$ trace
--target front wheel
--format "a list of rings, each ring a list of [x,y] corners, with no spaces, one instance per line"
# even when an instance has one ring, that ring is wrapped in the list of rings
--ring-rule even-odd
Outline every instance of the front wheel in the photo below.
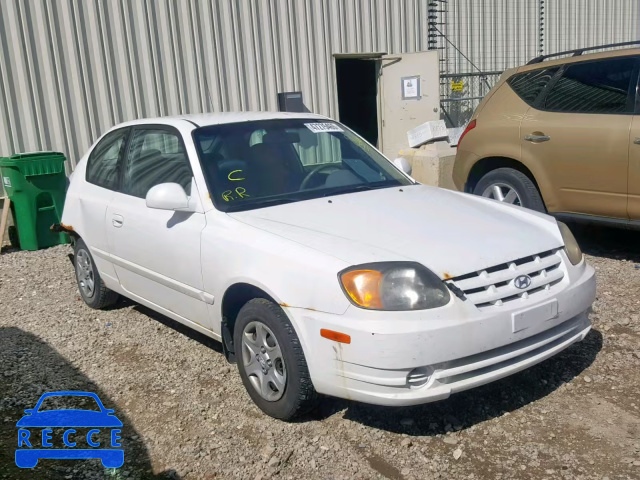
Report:
[[[234,329],[234,343],[238,360],[238,369],[245,388],[256,405],[269,416],[286,421],[291,420],[310,410],[316,403],[317,395],[311,381],[305,357],[298,337],[288,318],[279,306],[265,299],[257,298],[246,303],[239,312]]]
[[[545,206],[541,196],[536,186],[528,176],[517,170],[510,168],[499,168],[488,173],[482,177],[475,187],[473,193],[477,195],[541,212],[546,212]]]

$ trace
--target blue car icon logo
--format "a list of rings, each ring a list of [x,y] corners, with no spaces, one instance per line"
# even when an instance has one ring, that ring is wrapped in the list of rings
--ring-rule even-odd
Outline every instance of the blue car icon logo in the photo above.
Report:
[[[121,447],[120,438],[122,423],[114,414],[114,410],[105,408],[97,395],[91,392],[71,391],[46,392],[40,398],[34,408],[25,410],[25,415],[17,422],[18,432],[18,448],[15,453],[15,464],[21,468],[34,468],[40,459],[100,459],[104,468],[120,468],[124,462],[124,451]],[[73,397],[88,397],[80,400],[90,402],[94,400],[98,410],[72,408],[47,410],[41,409],[43,402],[51,397],[63,397],[77,399]],[[54,430],[62,434],[54,435]],[[67,448],[55,448],[58,446]],[[83,430],[88,430],[85,434]]]

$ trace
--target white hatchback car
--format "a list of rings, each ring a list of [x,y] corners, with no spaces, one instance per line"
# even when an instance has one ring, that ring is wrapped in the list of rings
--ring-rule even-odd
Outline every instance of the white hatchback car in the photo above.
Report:
[[[233,113],[139,120],[118,125],[103,136],[77,166],[70,183],[61,226],[75,239],[75,267],[80,294],[91,308],[104,308],[123,295],[222,342],[226,357],[235,361],[250,397],[267,415],[288,420],[312,407],[318,393],[381,405],[409,405],[444,399],[451,394],[496,380],[548,358],[587,336],[590,326],[587,311],[595,298],[595,277],[568,228],[546,215],[483,198],[418,184],[392,162],[345,126],[317,114]]]

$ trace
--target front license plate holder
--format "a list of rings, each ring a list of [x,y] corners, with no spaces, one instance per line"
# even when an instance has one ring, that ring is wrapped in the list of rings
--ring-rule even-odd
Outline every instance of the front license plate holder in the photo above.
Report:
[[[558,303],[556,299],[528,309],[512,313],[512,332],[515,333],[540,324],[549,320],[556,318],[558,315]]]

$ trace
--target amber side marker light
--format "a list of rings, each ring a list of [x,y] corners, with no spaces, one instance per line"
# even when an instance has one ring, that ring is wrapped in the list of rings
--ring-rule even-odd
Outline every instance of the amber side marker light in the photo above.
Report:
[[[331,330],[327,329],[320,329],[320,335],[325,338],[342,343],[349,344],[351,343],[351,338],[349,335]]]

